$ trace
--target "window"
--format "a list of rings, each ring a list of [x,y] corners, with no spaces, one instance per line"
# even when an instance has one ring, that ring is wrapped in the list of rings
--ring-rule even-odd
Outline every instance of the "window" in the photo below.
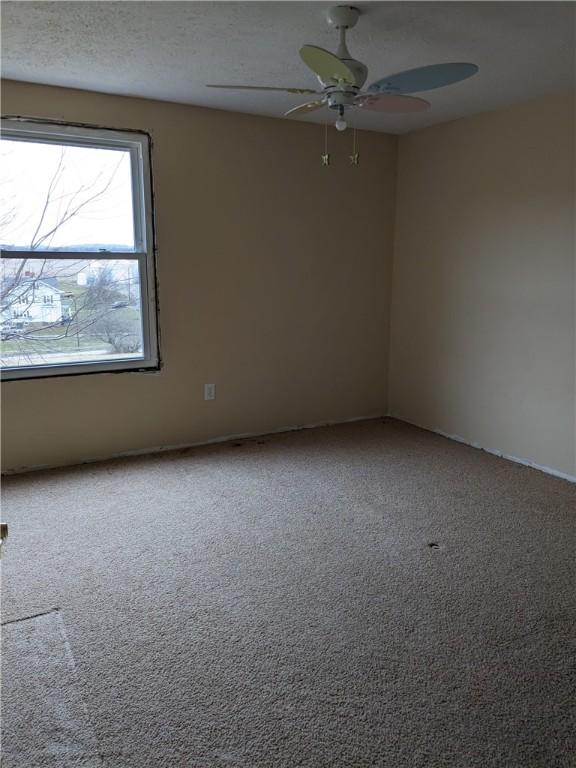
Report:
[[[4,380],[70,374],[153,369],[158,367],[152,209],[148,136],[141,133],[95,129],[15,119],[3,119],[0,147],[0,337],[1,341],[0,364]]]

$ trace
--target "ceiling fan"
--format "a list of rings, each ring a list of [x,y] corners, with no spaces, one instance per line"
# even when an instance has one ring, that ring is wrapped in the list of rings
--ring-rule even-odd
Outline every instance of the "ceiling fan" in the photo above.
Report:
[[[461,81],[473,75],[479,70],[473,63],[441,63],[403,71],[374,81],[366,90],[362,90],[367,78],[368,70],[365,64],[352,58],[346,44],[346,31],[356,25],[360,12],[356,7],[342,5],[331,8],[327,15],[328,23],[339,32],[339,45],[335,54],[314,45],[304,45],[300,50],[300,58],[316,75],[323,90],[315,90],[307,88],[287,88],[267,86],[233,85],[210,85],[206,87],[241,90],[276,91],[302,95],[313,95],[319,98],[289,109],[284,116],[293,116],[327,107],[337,112],[335,127],[340,131],[346,130],[345,112],[358,107],[363,110],[401,113],[427,111],[431,105],[425,99],[407,95],[442,87]]]

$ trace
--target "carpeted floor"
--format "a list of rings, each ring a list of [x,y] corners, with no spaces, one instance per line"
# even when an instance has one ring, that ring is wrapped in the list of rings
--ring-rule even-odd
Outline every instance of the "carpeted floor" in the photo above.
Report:
[[[67,638],[60,611],[56,610],[32,617],[13,621],[3,626],[3,665],[7,672],[3,681],[2,698],[6,703],[2,745],[2,764],[7,765],[27,766],[40,765],[58,768],[76,766],[84,768],[101,768],[102,763],[86,706],[78,686],[73,657]]]
[[[573,768],[576,764],[576,486],[391,420],[379,420],[243,441],[233,444],[12,477],[4,482],[4,515],[11,532],[3,557],[4,616],[4,637],[3,768],[297,768]],[[47,684],[29,684],[37,668],[29,659],[36,646],[26,639],[51,628],[42,664]],[[29,618],[37,613],[58,618],[59,636],[53,622]],[[58,694],[70,707],[58,711]],[[26,634],[26,622],[35,622],[34,632]],[[77,731],[85,717],[87,734]],[[25,711],[29,730],[21,728]]]

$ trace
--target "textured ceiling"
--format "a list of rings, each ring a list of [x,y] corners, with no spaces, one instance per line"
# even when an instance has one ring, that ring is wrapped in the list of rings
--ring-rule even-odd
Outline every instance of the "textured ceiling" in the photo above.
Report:
[[[326,25],[325,14],[330,2],[140,2],[2,2],[2,73],[5,78],[188,103],[221,109],[276,116],[306,99],[298,95],[210,90],[205,83],[229,83],[307,87],[316,87],[315,79],[297,56],[300,45],[310,43],[336,50],[336,35]],[[408,68],[449,61],[469,61],[479,64],[480,73],[468,81],[424,94],[433,104],[430,113],[399,116],[356,111],[352,124],[369,129],[399,133],[525,100],[575,86],[576,70],[574,49],[576,6],[573,2],[368,2],[356,3],[363,14],[348,39],[352,55],[369,65],[369,81]],[[300,118],[310,122],[324,122],[327,112],[323,110]]]

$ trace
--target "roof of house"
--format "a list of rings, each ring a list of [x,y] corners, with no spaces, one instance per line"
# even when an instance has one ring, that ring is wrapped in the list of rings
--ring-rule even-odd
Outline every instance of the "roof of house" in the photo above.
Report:
[[[39,279],[33,278],[26,278],[19,281],[17,287],[21,286],[26,291],[30,286],[34,287],[39,285],[43,285],[55,292],[61,294],[64,292],[57,287],[57,278],[49,277]],[[4,282],[8,284],[15,281],[5,280]]]

